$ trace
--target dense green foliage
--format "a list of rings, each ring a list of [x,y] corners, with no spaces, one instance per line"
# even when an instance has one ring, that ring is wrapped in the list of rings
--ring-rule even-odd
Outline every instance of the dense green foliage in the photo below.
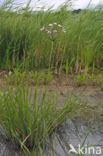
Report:
[[[83,69],[87,71],[90,67],[93,71],[95,67],[103,68],[103,41],[102,37],[103,31],[103,22],[102,17],[103,11],[99,10],[95,11],[96,10],[87,10],[81,11],[77,13],[70,11],[66,11],[65,7],[56,12],[50,11],[42,11],[36,12],[25,10],[20,10],[16,12],[12,12],[11,10],[4,11],[4,9],[0,8],[0,69],[13,69],[14,67],[18,67],[23,70],[28,70],[44,68],[52,67],[53,68],[64,69],[69,70],[71,66],[72,70],[77,72]],[[55,35],[55,39],[53,40],[50,39],[50,34],[46,34],[45,32],[41,32],[40,29],[44,26],[48,28],[48,24],[53,23],[61,24],[65,28],[66,34],[61,32]],[[49,61],[51,56],[51,62]]]

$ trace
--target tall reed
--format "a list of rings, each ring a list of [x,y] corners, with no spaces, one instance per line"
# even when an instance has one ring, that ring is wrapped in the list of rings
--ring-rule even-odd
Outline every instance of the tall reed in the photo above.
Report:
[[[83,10],[78,13],[71,11],[67,11],[66,7],[61,7],[61,9],[57,11],[52,11],[50,10],[46,11],[40,10],[42,11],[34,11],[29,9],[31,8],[21,9],[15,8],[15,13],[11,8],[7,9],[1,7],[0,10],[0,69],[12,69],[16,66],[22,70],[29,70],[45,68],[50,68],[50,64],[52,68],[63,68],[63,65],[70,68],[75,72],[79,72],[83,70],[87,71],[95,68],[99,68],[99,69],[103,68],[103,52],[102,54],[103,49],[102,42],[103,42],[102,35],[103,31],[102,27],[103,23],[102,18],[103,11],[99,9],[97,10]],[[57,34],[54,42],[50,40],[50,36],[45,33],[41,32],[40,30],[43,26],[47,27],[51,23],[56,23],[62,25],[65,29],[67,33],[61,33],[61,32]],[[65,73],[68,73],[67,68]]]

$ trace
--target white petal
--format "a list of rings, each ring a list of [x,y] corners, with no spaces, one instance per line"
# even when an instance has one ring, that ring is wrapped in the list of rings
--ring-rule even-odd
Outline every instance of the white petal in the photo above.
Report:
[[[62,27],[59,23],[58,26],[58,27]]]
[[[49,24],[50,27],[54,26],[52,25],[54,24]]]
[[[57,25],[57,23],[55,22],[52,24]]]

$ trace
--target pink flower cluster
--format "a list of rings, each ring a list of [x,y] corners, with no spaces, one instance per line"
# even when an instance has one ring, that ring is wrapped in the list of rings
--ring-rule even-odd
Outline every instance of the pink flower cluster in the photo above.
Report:
[[[40,30],[41,31],[43,31],[47,33],[47,34],[58,33],[61,31],[65,33],[66,33],[66,32],[65,28],[61,25],[56,23],[55,21],[54,23],[47,25],[49,26],[49,30],[47,29],[43,26]]]

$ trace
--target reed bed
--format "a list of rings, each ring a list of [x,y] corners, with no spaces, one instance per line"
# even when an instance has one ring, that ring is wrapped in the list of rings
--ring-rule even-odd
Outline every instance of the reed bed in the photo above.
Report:
[[[102,16],[103,12],[102,9],[94,10],[90,10],[86,9],[79,12],[68,11],[66,6],[62,7],[57,11],[47,10],[49,11],[34,11],[29,8],[23,9],[15,9],[15,11],[12,11],[12,7],[5,10],[5,6],[0,8],[0,69],[12,69],[16,67],[23,71],[26,70],[31,70],[42,69],[42,68],[60,71],[66,71],[67,74],[71,70],[77,73],[83,70],[87,71],[92,70],[93,72],[96,68],[103,69],[103,37],[102,39],[103,27],[102,29],[103,23]],[[52,28],[56,31],[50,33],[50,24],[55,23],[56,26]],[[58,26],[62,26],[62,27],[65,32],[59,30]],[[46,28],[46,32],[40,30],[44,27]],[[49,29],[49,33],[47,32]]]

